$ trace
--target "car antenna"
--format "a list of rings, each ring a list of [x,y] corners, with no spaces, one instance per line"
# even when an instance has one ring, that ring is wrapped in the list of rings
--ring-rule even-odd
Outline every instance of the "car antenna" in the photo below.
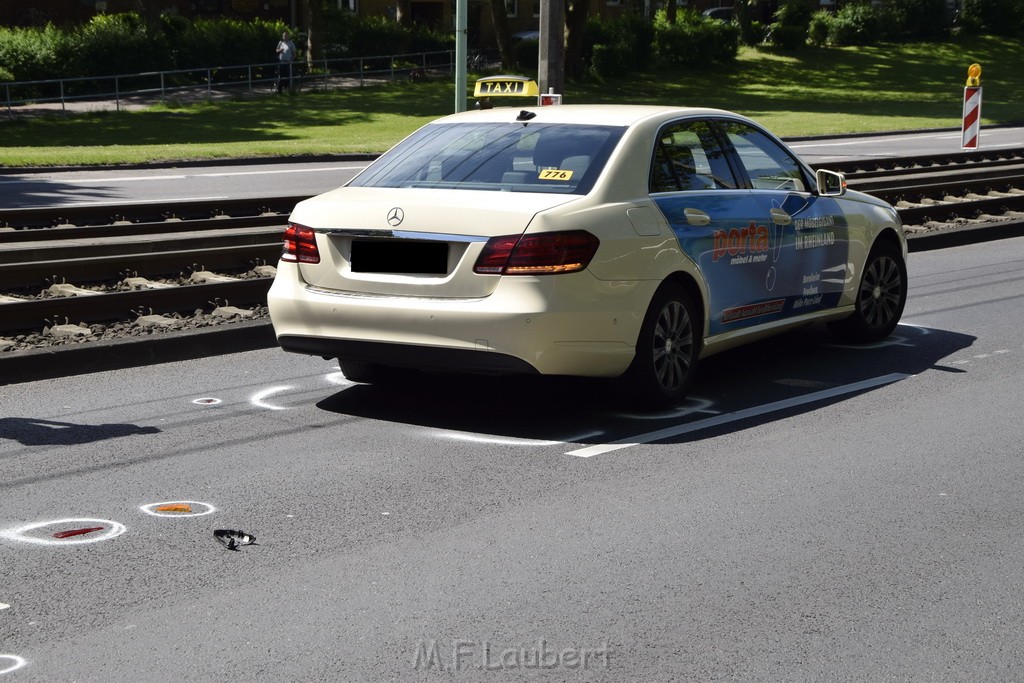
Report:
[[[537,113],[526,110],[521,110],[519,114],[516,118],[516,121],[520,121],[524,122],[528,121],[536,117]]]

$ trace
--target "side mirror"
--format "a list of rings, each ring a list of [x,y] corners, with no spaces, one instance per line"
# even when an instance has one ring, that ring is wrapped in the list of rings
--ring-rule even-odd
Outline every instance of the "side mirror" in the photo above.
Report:
[[[847,184],[844,175],[840,173],[823,169],[818,169],[816,173],[817,193],[821,196],[831,196],[836,197],[844,195],[847,188]]]

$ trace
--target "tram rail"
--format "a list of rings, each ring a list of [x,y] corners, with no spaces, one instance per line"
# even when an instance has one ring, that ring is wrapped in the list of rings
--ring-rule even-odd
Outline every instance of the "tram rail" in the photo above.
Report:
[[[264,308],[289,211],[304,195],[272,198],[32,209],[0,210],[0,336],[67,324],[87,325],[107,321],[129,321],[152,315],[178,316],[226,307]],[[919,234],[946,235],[951,243],[965,230],[987,231],[993,237],[1024,234],[1024,149],[985,154],[968,153],[857,161],[826,165],[847,174],[849,188],[877,195],[896,206],[912,240]]]

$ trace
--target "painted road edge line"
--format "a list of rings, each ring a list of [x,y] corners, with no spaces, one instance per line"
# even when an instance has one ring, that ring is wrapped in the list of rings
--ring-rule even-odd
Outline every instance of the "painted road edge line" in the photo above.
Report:
[[[643,444],[654,442],[721,425],[803,405],[898,382],[913,376],[902,373],[893,373],[886,375],[767,404],[711,417],[693,422],[686,423],[609,443],[593,445],[567,452],[566,454],[578,457],[590,457]]]

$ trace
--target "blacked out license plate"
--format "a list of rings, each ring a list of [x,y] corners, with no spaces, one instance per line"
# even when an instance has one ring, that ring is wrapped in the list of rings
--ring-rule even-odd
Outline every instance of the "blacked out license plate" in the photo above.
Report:
[[[356,240],[352,242],[351,263],[351,272],[366,273],[382,273],[444,275],[448,273],[448,244],[444,242],[433,242],[405,240]]]

